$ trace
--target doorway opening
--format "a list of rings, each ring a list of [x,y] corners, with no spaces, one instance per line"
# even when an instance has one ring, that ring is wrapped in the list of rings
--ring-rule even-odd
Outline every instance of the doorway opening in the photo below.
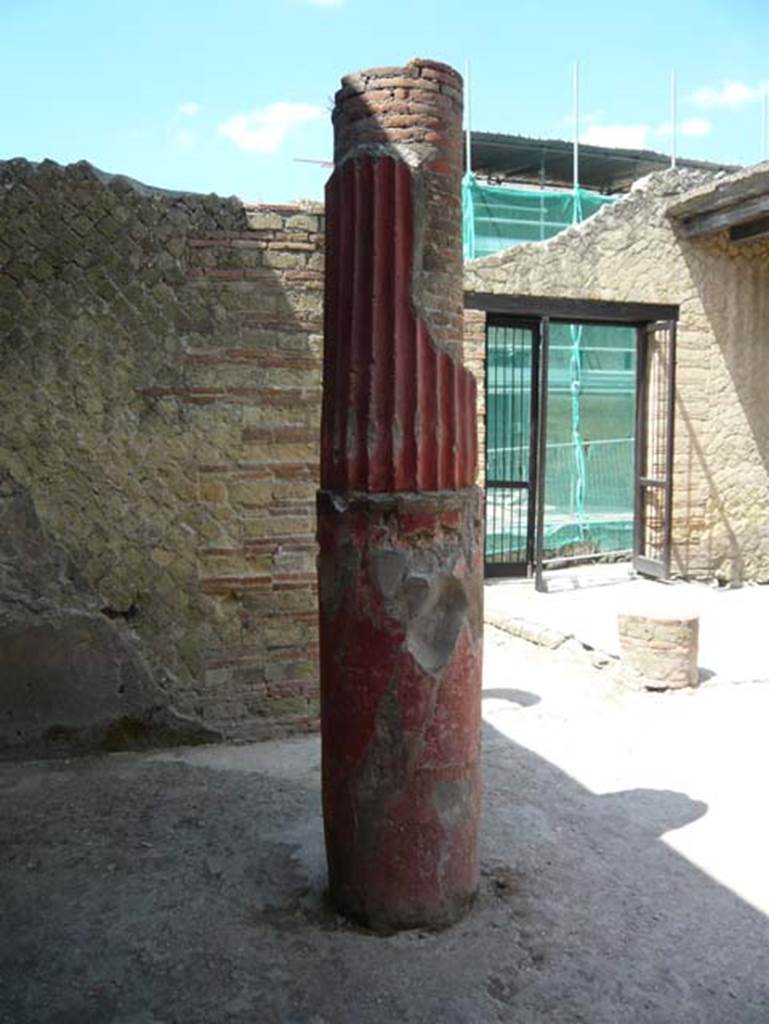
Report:
[[[534,576],[539,589],[546,589],[544,572],[586,562],[632,560],[636,571],[662,579],[669,575],[672,498],[673,408],[675,349],[675,318],[654,316],[670,307],[633,306],[631,312],[610,303],[572,303],[574,316],[524,315],[490,312],[486,323],[486,507],[485,560],[487,576]]]

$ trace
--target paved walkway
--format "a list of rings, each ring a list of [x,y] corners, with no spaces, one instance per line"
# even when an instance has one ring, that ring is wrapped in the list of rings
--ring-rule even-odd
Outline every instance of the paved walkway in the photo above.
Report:
[[[672,610],[698,613],[700,617],[700,668],[702,681],[741,682],[769,680],[769,586],[747,585],[737,589],[680,581],[662,583],[635,577],[627,562],[559,570],[546,573],[549,593],[537,593],[531,580],[488,580],[485,590],[486,621],[545,646],[556,647],[569,638],[575,638],[584,645],[614,657],[618,657],[617,612],[647,607],[651,613]]]

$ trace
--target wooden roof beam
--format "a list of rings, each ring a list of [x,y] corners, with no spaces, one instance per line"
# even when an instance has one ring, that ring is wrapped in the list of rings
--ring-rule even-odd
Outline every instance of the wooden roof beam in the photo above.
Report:
[[[745,224],[737,225],[729,229],[729,235],[730,241],[735,242],[751,241],[760,238],[769,236],[769,216],[764,216]]]
[[[722,230],[750,224],[769,215],[769,193],[754,198],[748,199],[728,207],[698,213],[681,220],[680,233],[683,237],[692,239],[716,233]]]

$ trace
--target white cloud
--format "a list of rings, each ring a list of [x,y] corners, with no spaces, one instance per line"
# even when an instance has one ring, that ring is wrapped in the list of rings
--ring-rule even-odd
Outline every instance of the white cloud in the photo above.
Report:
[[[192,101],[188,101],[179,105],[178,110],[179,113],[185,116],[194,116],[199,112],[200,108],[199,103]]]
[[[601,146],[634,149],[641,149],[645,147],[650,128],[649,124],[618,124],[608,125],[592,124],[581,134],[580,139],[581,143]]]
[[[695,105],[703,109],[727,109],[736,110],[749,103],[759,100],[762,93],[762,85],[754,87],[741,82],[730,81],[724,83],[720,88],[704,87],[694,92],[688,99]]]
[[[690,137],[702,137],[709,134],[712,129],[712,125],[709,120],[702,118],[691,118],[681,121],[678,125],[678,132],[681,136]],[[672,135],[672,123],[669,121],[660,125],[657,130],[657,136],[668,137]]]
[[[682,135],[690,137],[701,137],[709,134],[712,127],[711,122],[706,119],[700,118],[691,118],[683,121],[680,126],[680,130]]]
[[[192,132],[186,129],[182,129],[176,133],[174,140],[177,147],[183,150],[188,150],[194,147],[196,140]]]
[[[274,153],[281,147],[288,131],[293,127],[304,122],[315,120],[324,116],[323,108],[307,104],[280,101],[247,114],[236,114],[229,118],[219,126],[219,132],[234,142],[239,148],[249,152]]]

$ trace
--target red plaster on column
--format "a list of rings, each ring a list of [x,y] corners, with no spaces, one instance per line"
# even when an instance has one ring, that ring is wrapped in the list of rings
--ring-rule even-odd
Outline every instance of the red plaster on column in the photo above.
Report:
[[[477,462],[474,378],[461,364],[462,300],[459,189],[461,170],[461,80],[451,68],[426,61],[413,61],[404,68],[376,69],[343,79],[334,114],[336,168],[327,188],[327,248],[321,478],[318,506],[324,813],[331,897],[342,911],[379,929],[439,925],[455,920],[471,902],[478,883],[477,837],[480,791],[478,767],[482,576],[480,501],[474,484]]]
[[[386,155],[377,157],[366,154],[346,161],[332,176],[326,191],[327,228],[324,391],[321,478],[323,488],[377,492],[455,489],[474,485],[477,469],[474,378],[452,354],[434,343],[427,322],[417,314],[412,296],[414,229],[412,170],[405,163]]]

